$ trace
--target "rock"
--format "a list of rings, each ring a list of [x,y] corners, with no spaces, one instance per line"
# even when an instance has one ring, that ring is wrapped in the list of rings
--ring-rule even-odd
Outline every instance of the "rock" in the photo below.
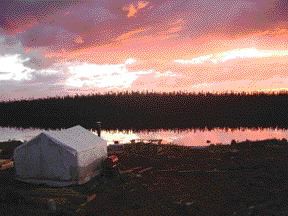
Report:
[[[248,215],[254,215],[255,207],[256,206],[249,206],[248,211]]]
[[[86,201],[88,202],[92,202],[91,201],[96,199],[96,194],[94,194],[87,196],[87,197]]]
[[[185,202],[185,206],[190,206],[194,204],[194,202]]]
[[[52,212],[56,212],[57,209],[55,200],[53,199],[49,199],[47,203],[48,209],[48,210]]]
[[[173,204],[178,205],[182,205],[182,201],[177,201],[173,202]]]

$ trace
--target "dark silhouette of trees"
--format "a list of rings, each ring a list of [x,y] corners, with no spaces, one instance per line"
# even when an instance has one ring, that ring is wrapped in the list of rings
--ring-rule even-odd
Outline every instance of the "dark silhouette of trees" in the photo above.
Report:
[[[96,121],[102,121],[104,129],[134,129],[179,128],[181,129],[195,127],[199,128],[228,127],[234,128],[241,127],[273,127],[288,128],[288,94],[284,93],[274,93],[270,94],[258,93],[223,93],[219,94],[203,93],[171,92],[169,93],[153,93],[127,92],[113,93],[112,92],[105,94],[98,94],[82,96],[79,95],[41,99],[33,99],[17,101],[0,102],[0,126],[54,128],[60,128],[67,127],[79,124],[87,128],[96,128]]]

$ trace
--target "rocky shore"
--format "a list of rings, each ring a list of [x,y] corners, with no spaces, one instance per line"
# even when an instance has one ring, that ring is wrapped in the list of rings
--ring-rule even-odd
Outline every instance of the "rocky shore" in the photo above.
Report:
[[[0,215],[15,215],[22,214],[39,215],[40,210],[42,215],[213,215],[288,215],[288,185],[287,181],[288,177],[288,144],[286,139],[281,140],[267,140],[254,142],[248,141],[239,143],[233,142],[228,145],[211,145],[205,148],[197,149],[188,147],[145,144],[140,143],[125,145],[122,152],[118,153],[119,161],[120,175],[105,176],[99,177],[84,185],[65,188],[52,188],[30,185],[15,181],[13,177],[13,169],[0,171],[0,190],[6,193],[6,197],[1,194]],[[0,143],[0,149],[2,149],[1,158],[9,158],[12,147],[7,143]],[[49,209],[49,202],[52,198],[58,209],[52,213]],[[22,143],[13,142],[14,147]]]

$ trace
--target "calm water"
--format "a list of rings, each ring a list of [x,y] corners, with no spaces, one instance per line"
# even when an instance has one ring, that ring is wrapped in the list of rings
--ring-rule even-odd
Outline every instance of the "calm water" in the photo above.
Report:
[[[119,143],[127,143],[134,139],[142,139],[146,140],[153,139],[163,139],[162,143],[171,143],[179,145],[192,146],[205,146],[210,144],[206,141],[216,144],[221,143],[226,144],[230,143],[233,139],[237,141],[254,140],[260,140],[274,138],[280,139],[284,138],[288,139],[288,130],[282,129],[273,129],[269,128],[259,129],[250,129],[246,128],[238,129],[223,129],[218,128],[211,130],[200,130],[196,129],[180,130],[171,130],[143,131],[138,132],[128,131],[102,131],[101,136],[108,141],[108,144],[111,144],[115,141],[119,141]],[[21,140],[28,140],[37,135],[44,130],[38,129],[20,129],[16,128],[0,127],[0,141],[6,141],[10,139]],[[93,132],[96,134],[96,131],[90,130]]]

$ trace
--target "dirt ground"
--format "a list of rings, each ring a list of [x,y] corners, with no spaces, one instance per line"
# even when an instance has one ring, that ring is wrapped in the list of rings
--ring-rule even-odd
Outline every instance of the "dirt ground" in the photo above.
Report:
[[[84,185],[65,188],[50,188],[42,186],[35,186],[18,182],[13,179],[13,170],[0,171],[0,191],[1,189],[0,215],[106,215],[200,215],[222,216],[227,215],[261,215],[270,216],[274,215],[281,216],[288,215],[288,171],[287,167],[288,161],[288,144],[286,140],[264,140],[266,141],[234,143],[230,145],[218,146],[212,145],[203,149],[194,149],[189,147],[163,146],[144,144],[133,144],[125,146],[123,153],[118,154],[120,161],[120,175],[106,176],[99,177]],[[56,213],[47,212],[47,198],[54,199],[59,207]]]

